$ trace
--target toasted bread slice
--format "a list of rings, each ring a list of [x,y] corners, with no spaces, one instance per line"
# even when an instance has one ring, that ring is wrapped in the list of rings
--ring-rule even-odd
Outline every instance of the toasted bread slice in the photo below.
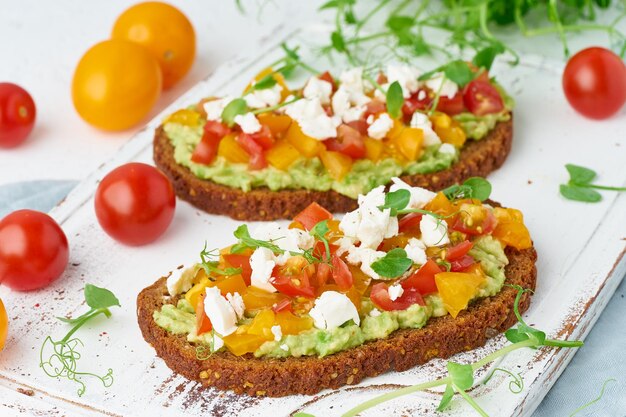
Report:
[[[302,189],[272,191],[267,188],[256,188],[247,192],[196,177],[189,169],[177,163],[174,158],[174,149],[163,128],[159,127],[156,131],[154,141],[154,162],[171,180],[178,196],[208,213],[227,215],[237,220],[271,220],[292,218],[310,204],[316,202],[332,212],[346,212],[356,209],[358,201],[333,191],[314,191]],[[456,183],[460,183],[469,177],[478,176],[485,177],[503,164],[511,149],[513,133],[513,122],[511,117],[507,122],[499,122],[485,138],[477,141],[468,141],[461,151],[459,160],[448,169],[438,172],[400,177],[410,185],[435,190],[440,190]]]
[[[138,322],[144,337],[172,370],[204,385],[251,395],[275,397],[296,394],[314,394],[326,388],[334,389],[347,384],[356,384],[368,377],[372,377],[391,370],[403,371],[426,362],[434,358],[443,358],[484,345],[486,341],[507,329],[517,321],[513,309],[517,290],[505,285],[497,295],[479,300],[454,318],[449,315],[431,319],[423,329],[407,329],[394,331],[388,338],[367,342],[360,346],[320,358],[315,356],[279,359],[269,358],[255,358],[251,353],[240,357],[227,352],[216,352],[204,361],[197,358],[195,346],[189,343],[184,335],[173,335],[157,325],[153,319],[153,313],[167,303],[176,303],[177,298],[170,298],[166,286],[166,278],[161,278],[138,295],[137,304]],[[510,263],[506,267],[506,283],[534,290],[536,281],[536,253],[533,247],[519,251],[510,247],[505,250]],[[526,311],[530,303],[530,295],[525,292],[519,305],[520,312]]]

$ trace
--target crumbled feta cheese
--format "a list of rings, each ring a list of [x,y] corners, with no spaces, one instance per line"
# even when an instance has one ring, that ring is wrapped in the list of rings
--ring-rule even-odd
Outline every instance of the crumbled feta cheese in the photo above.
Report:
[[[278,347],[281,347],[279,348],[285,351],[289,351],[289,346],[286,344],[282,344]]]
[[[367,248],[352,246],[348,251],[346,259],[351,265],[359,265],[362,272],[374,279],[380,279],[380,275],[371,268],[371,264],[386,255],[386,253],[369,248]]]
[[[234,332],[236,329],[237,316],[230,303],[221,295],[220,290],[216,287],[207,287],[204,303],[204,310],[213,327],[218,334],[222,336],[226,336]]]
[[[271,292],[275,292],[277,291],[269,281],[273,270],[276,265],[275,257],[271,250],[259,246],[252,254],[250,258],[251,274],[251,286],[252,286]]]
[[[393,183],[390,188],[391,193],[400,189],[405,189],[409,191],[411,196],[407,208],[420,209],[424,207],[424,206],[436,196],[436,193],[419,187],[412,187],[397,177],[392,178]]]
[[[333,86],[328,82],[320,79],[316,77],[311,77],[307,83],[303,90],[303,96],[308,99],[318,98],[321,104],[330,104],[330,97],[332,93]]]
[[[244,133],[249,134],[253,134],[259,132],[261,129],[261,124],[253,113],[248,112],[242,115],[238,115],[234,117],[234,122],[239,125]]]
[[[207,115],[207,120],[216,121],[221,121],[221,115],[224,109],[235,97],[229,96],[225,97],[208,101],[204,103],[203,107]]]
[[[391,300],[394,301],[399,298],[401,297],[404,292],[404,290],[401,285],[397,284],[393,285],[388,288],[388,293]]]
[[[365,195],[361,194],[357,198],[359,206],[364,206],[366,205],[379,207],[378,206],[384,205],[385,199],[385,186],[380,186],[373,189]]]
[[[425,214],[420,221],[421,241],[428,247],[447,245],[450,241],[447,231],[447,224],[444,220],[439,220],[431,215]]]
[[[243,97],[249,107],[255,109],[269,107],[278,105],[281,101],[282,97],[282,85],[276,84],[269,88],[264,89],[254,90],[247,94]]]
[[[227,301],[228,301],[235,312],[238,320],[244,317],[245,305],[242,296],[237,292],[232,293],[228,293],[226,296]]]
[[[271,327],[271,331],[274,336],[274,340],[276,341],[280,341],[282,337],[282,330],[280,326],[279,325],[275,325]]]
[[[285,107],[285,113],[297,122],[304,134],[319,140],[325,140],[337,136],[337,128],[341,122],[338,118],[331,117],[327,115],[318,98],[301,99]]]
[[[425,251],[426,247],[423,242],[415,238],[411,238],[407,243],[404,249],[405,249],[408,258],[412,260],[414,264],[422,265],[427,262],[427,256]]]
[[[364,89],[363,78],[362,79],[363,68],[359,67],[356,67],[349,70],[344,71],[340,76],[340,82],[343,87],[351,91],[360,92],[362,93]]]
[[[271,241],[286,252],[275,257],[275,262],[279,265],[284,265],[287,260],[292,255],[288,252],[296,252],[309,249],[313,247],[315,240],[308,232],[298,229],[290,229],[280,225],[276,222],[270,222],[261,224],[251,232],[251,237],[260,240]]]
[[[365,105],[371,100],[364,92],[364,83],[362,77],[362,68],[357,68],[359,67],[343,72],[340,77],[340,86],[332,98],[332,106],[334,114],[340,118],[346,123],[360,119],[365,111]]]
[[[354,238],[343,236],[335,241],[334,244],[338,246],[335,253],[339,256],[340,256],[349,251],[354,245]]]
[[[367,132],[369,137],[380,140],[384,138],[389,131],[393,128],[394,123],[390,116],[386,113],[382,113],[368,128]]]
[[[422,129],[424,133],[424,146],[430,146],[440,144],[441,140],[432,128],[432,124],[430,120],[426,114],[419,112],[415,112],[412,117],[410,124],[411,127],[416,128]]]
[[[334,291],[325,291],[315,302],[314,307],[310,310],[309,315],[313,318],[315,327],[321,329],[332,329],[340,326],[350,320],[353,320],[355,324],[360,325],[360,318],[357,309],[349,298],[344,294]]]
[[[439,92],[440,96],[444,96],[449,98],[453,98],[457,94],[458,90],[458,85],[450,80],[446,78],[444,82],[444,74],[438,73],[432,77],[428,80],[425,81],[426,86],[430,89],[435,93]]]
[[[367,117],[366,122],[369,126],[370,125],[374,122],[375,118],[373,114],[371,114]]]
[[[175,296],[179,294],[183,293],[187,291],[191,288],[193,284],[193,280],[195,276],[195,268],[189,268],[185,269],[180,269],[172,272],[167,279],[166,284],[168,291],[171,296]]]
[[[374,308],[370,311],[369,316],[373,317],[377,317],[381,315],[382,314],[380,310]]]
[[[387,74],[388,85],[396,81],[398,82],[402,89],[404,98],[409,98],[411,94],[418,90],[419,84],[418,79],[420,75],[420,71],[416,68],[408,65],[394,65],[390,64],[387,68]]]
[[[425,90],[421,90],[418,92],[417,99],[420,100],[420,101],[425,99],[427,95],[426,91]]]
[[[212,335],[212,351],[215,352],[221,349],[224,345],[223,339],[217,334],[214,332]]]
[[[438,152],[444,154],[448,154],[455,155],[456,153],[456,149],[452,144],[448,143],[443,143],[438,150]]]

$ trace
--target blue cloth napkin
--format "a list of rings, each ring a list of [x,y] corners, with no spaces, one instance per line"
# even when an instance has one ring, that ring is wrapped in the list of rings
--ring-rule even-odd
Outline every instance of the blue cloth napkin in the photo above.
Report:
[[[603,386],[606,382],[604,395],[601,400],[580,411],[576,416],[603,416],[622,417],[626,416],[626,372],[626,330],[622,321],[626,315],[626,280],[623,280],[612,299],[588,336],[584,347],[580,349],[533,415],[533,417],[546,417],[569,416],[581,406],[590,402],[598,397]],[[0,218],[17,209],[28,208],[46,212],[53,208],[77,183],[77,181],[30,181],[0,186]]]

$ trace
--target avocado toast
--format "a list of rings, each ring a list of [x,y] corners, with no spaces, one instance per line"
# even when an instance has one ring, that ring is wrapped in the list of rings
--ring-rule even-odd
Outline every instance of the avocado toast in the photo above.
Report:
[[[252,395],[282,396],[293,394],[312,394],[326,388],[335,388],[392,370],[402,371],[437,357],[445,357],[480,346],[516,322],[513,307],[517,291],[508,285],[534,289],[536,276],[534,248],[520,212],[485,200],[468,186],[455,186],[437,194],[409,185],[396,178],[388,194],[382,185],[359,199],[359,207],[338,220],[316,203],[304,209],[288,228],[274,223],[264,224],[252,232],[243,224],[235,232],[237,243],[220,251],[202,251],[200,263],[160,279],[138,295],[138,321],[144,337],[173,370],[204,385]],[[527,309],[531,298],[525,293],[520,304],[520,312]]]
[[[462,87],[447,79],[440,73],[427,73],[422,76],[416,68],[405,65],[391,65],[374,80],[359,67],[344,71],[337,81],[327,72],[310,78],[300,90],[290,90],[279,71],[269,69],[259,74],[240,97],[211,98],[171,114],[156,131],[154,141],[154,159],[157,165],[172,181],[179,196],[207,212],[227,215],[240,220],[269,220],[291,218],[313,202],[317,202],[332,212],[345,212],[357,208],[356,197],[382,185],[389,185],[392,177],[399,177],[411,185],[437,190],[474,176],[485,176],[502,165],[510,150],[513,136],[512,101],[483,69],[472,68],[467,64],[473,80]],[[391,84],[398,87],[391,106],[387,102]]]

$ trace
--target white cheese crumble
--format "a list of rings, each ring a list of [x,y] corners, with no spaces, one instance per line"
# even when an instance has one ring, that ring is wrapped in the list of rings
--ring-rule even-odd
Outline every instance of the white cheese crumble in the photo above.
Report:
[[[388,293],[391,300],[394,301],[401,297],[403,295],[404,291],[404,290],[401,285],[397,284],[393,285],[388,288]]]
[[[221,121],[221,115],[224,109],[235,97],[229,96],[225,97],[208,101],[204,103],[203,107],[207,115],[207,120],[216,121]]]
[[[448,143],[443,143],[438,150],[439,153],[455,155],[457,151],[456,150],[456,149],[452,144]]]
[[[415,238],[411,238],[407,243],[404,249],[405,249],[408,258],[412,260],[414,264],[422,265],[427,262],[427,256],[425,251],[426,247],[423,242]]]
[[[219,350],[224,346],[224,342],[222,338],[214,332],[212,335],[212,348],[213,352],[215,352]]]
[[[338,327],[352,319],[356,325],[360,325],[360,318],[357,309],[348,297],[341,293],[334,291],[325,291],[315,302],[314,307],[310,310],[309,315],[313,318],[315,327],[319,329],[333,329]]]
[[[444,220],[439,220],[431,215],[425,214],[420,221],[421,241],[428,247],[442,246],[450,243],[449,237],[447,231],[447,224]]]
[[[358,67],[342,73],[340,77],[340,86],[332,98],[332,106],[334,114],[346,123],[360,119],[365,111],[365,105],[371,100],[364,92],[364,83],[362,77],[362,68]]]
[[[244,317],[245,308],[245,304],[243,298],[237,291],[233,293],[228,293],[226,296],[227,301],[228,301],[235,312],[238,320]]]
[[[418,92],[417,99],[420,100],[420,101],[425,99],[427,95],[426,91],[425,90],[421,90]]]
[[[415,209],[421,209],[436,196],[436,193],[419,187],[412,187],[397,177],[393,177],[392,180],[393,183],[390,188],[390,192],[394,192],[400,189],[407,189],[410,193],[410,200],[407,207]]]
[[[297,122],[304,134],[318,140],[325,140],[329,138],[333,138],[337,136],[337,128],[341,123],[340,118],[331,117],[327,115],[318,98],[301,99],[289,105],[285,106],[285,113]]]
[[[430,120],[426,114],[419,112],[415,112],[412,117],[410,122],[410,126],[414,128],[418,128],[423,130],[424,134],[424,146],[430,146],[442,143],[440,139],[436,133],[432,128],[432,124]]]
[[[287,344],[282,344],[278,347],[281,347],[279,348],[285,351],[289,351],[289,348]]]
[[[374,279],[380,279],[380,275],[373,270],[371,266],[374,262],[386,255],[386,253],[384,252],[369,248],[352,246],[348,251],[346,259],[351,265],[359,265],[362,272]]]
[[[259,246],[252,254],[250,258],[251,274],[251,286],[252,286],[271,292],[275,292],[277,291],[269,281],[273,270],[276,265],[275,257],[271,250]]]
[[[259,132],[261,129],[261,125],[259,121],[253,113],[248,112],[242,115],[238,115],[234,117],[234,122],[239,125],[244,133],[249,134],[253,134]]]
[[[373,317],[377,317],[381,315],[382,314],[380,310],[376,309],[372,309],[369,314],[369,316]]]
[[[221,295],[220,290],[216,287],[207,287],[204,303],[204,307],[205,313],[210,320],[214,330],[221,336],[226,336],[237,330],[237,317],[235,312],[230,303]]]
[[[386,135],[393,127],[394,123],[390,116],[386,113],[382,113],[374,122],[369,125],[367,132],[369,137],[379,140],[383,139]]]
[[[317,98],[322,105],[330,104],[330,99],[332,92],[332,86],[329,82],[320,79],[316,77],[311,77],[308,81],[306,85],[303,90],[303,96],[307,99],[312,99]]]
[[[449,98],[453,98],[457,94],[458,90],[458,85],[450,80],[446,78],[444,82],[444,73],[437,73],[432,77],[425,81],[425,85],[435,93],[439,92],[440,96],[444,96]]]
[[[282,85],[276,84],[269,88],[264,89],[254,90],[247,94],[243,97],[249,107],[255,109],[276,106],[281,102],[282,96]]]
[[[298,229],[290,229],[275,222],[269,222],[261,224],[251,232],[251,237],[259,240],[270,241],[286,252],[273,258],[278,265],[284,265],[291,256],[290,252],[298,252],[301,250],[306,250],[312,248],[315,243],[315,239],[306,231]]]
[[[168,291],[171,296],[175,296],[182,293],[188,291],[192,287],[195,274],[195,268],[189,269],[180,269],[172,272],[167,279],[166,284]]]
[[[276,341],[280,341],[282,338],[282,330],[280,326],[279,325],[275,325],[271,327],[271,331],[274,336],[274,340]]]
[[[418,79],[420,75],[420,71],[416,68],[408,65],[394,65],[390,64],[387,68],[387,74],[386,74],[389,86],[393,82],[397,81],[402,88],[404,98],[409,98],[411,94],[418,90],[419,86],[419,82]]]

